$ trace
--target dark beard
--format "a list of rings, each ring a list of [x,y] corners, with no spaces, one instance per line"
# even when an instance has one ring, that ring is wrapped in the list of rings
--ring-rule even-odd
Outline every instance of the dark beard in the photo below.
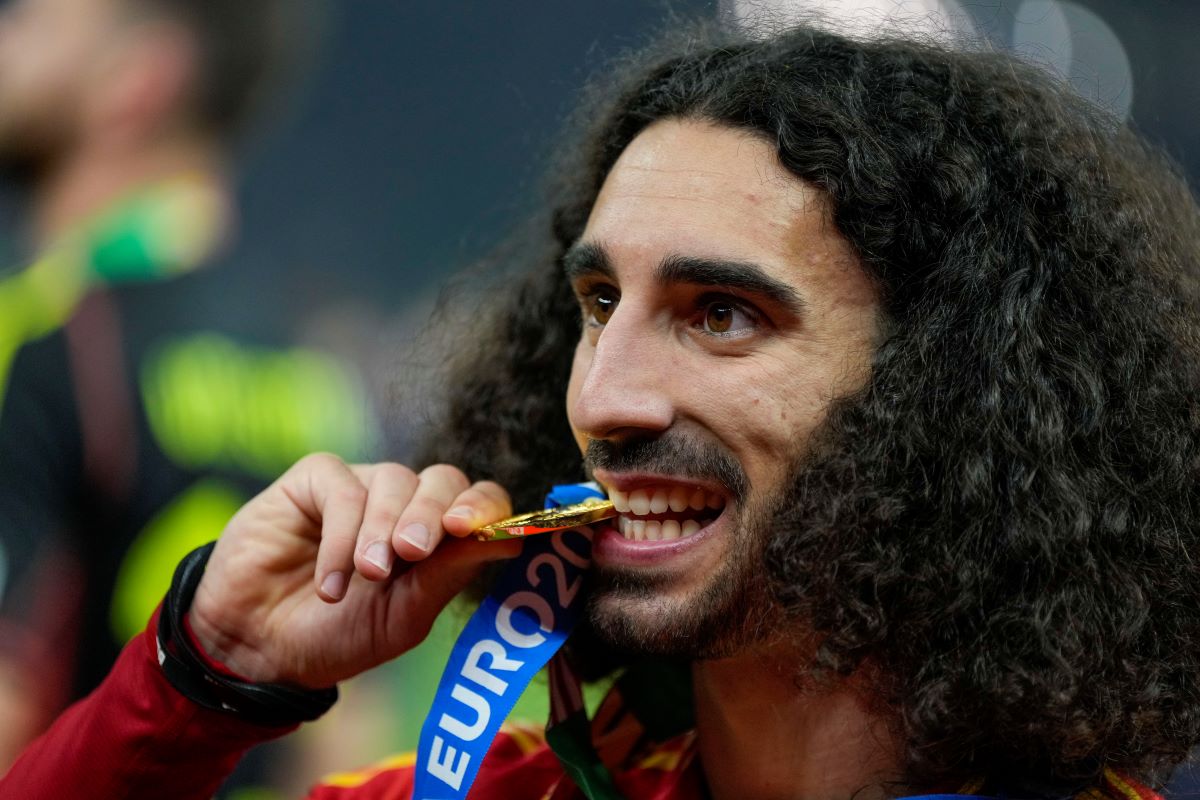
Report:
[[[772,636],[773,605],[759,568],[762,545],[762,533],[749,531],[739,528],[752,545],[727,562],[698,592],[681,601],[662,596],[653,577],[597,569],[593,570],[588,615],[591,626],[604,641],[621,650],[645,654],[688,659],[712,659],[729,657]]]
[[[669,596],[665,580],[649,573],[597,568],[592,571],[588,618],[594,631],[613,647],[638,653],[692,659],[727,657],[768,636],[771,603],[762,576],[761,554],[770,530],[769,517],[747,506],[748,481],[739,464],[721,448],[678,435],[666,434],[660,437],[619,443],[597,440],[590,441],[586,457],[589,471],[596,467],[664,473],[720,483],[728,490],[735,515],[730,528],[738,540],[725,564],[698,590],[683,598]]]

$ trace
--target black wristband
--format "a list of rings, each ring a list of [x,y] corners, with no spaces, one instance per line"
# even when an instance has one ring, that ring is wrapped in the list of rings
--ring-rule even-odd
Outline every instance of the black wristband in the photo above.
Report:
[[[222,675],[210,668],[193,643],[184,627],[184,617],[188,612],[214,546],[214,541],[191,552],[180,562],[162,606],[157,631],[158,657],[162,670],[171,684],[187,698],[203,707],[232,714],[244,720],[266,726],[288,726],[316,719],[326,712],[338,699],[337,688],[309,690],[278,684],[249,683]]]

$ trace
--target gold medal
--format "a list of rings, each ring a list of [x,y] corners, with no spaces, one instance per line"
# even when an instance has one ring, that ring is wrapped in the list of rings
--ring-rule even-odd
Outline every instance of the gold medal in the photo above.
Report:
[[[516,538],[568,529],[616,517],[617,513],[611,501],[598,498],[589,498],[581,503],[514,516],[476,529],[472,533],[480,541],[489,541]]]

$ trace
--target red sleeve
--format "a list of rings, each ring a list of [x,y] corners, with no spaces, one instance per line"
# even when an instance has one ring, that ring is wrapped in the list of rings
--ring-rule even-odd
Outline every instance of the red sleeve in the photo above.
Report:
[[[562,766],[546,744],[540,726],[515,724],[505,726],[492,742],[466,800],[544,800],[564,778]],[[322,783],[312,789],[306,800],[400,800],[413,797],[416,755],[412,752],[392,757],[361,770],[327,776]]]
[[[146,630],[127,645],[107,678],[93,693],[67,710],[45,734],[32,743],[0,782],[0,797],[20,797],[29,800],[55,800],[68,797],[109,798],[148,797],[208,800],[249,747],[287,733],[295,727],[269,728],[244,722],[226,714],[202,708],[176,691],[161,672],[157,658],[156,613]]]

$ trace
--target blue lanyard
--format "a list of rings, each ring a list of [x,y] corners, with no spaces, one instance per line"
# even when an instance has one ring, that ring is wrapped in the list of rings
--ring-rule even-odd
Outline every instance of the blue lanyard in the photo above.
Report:
[[[493,589],[470,619],[454,645],[420,735],[415,774],[413,800],[457,800],[465,797],[495,736],[526,686],[562,645],[581,615],[583,578],[590,563],[591,531],[576,529],[527,539],[521,555],[507,566]],[[603,495],[591,485],[556,486],[547,498],[546,508],[570,504]]]

